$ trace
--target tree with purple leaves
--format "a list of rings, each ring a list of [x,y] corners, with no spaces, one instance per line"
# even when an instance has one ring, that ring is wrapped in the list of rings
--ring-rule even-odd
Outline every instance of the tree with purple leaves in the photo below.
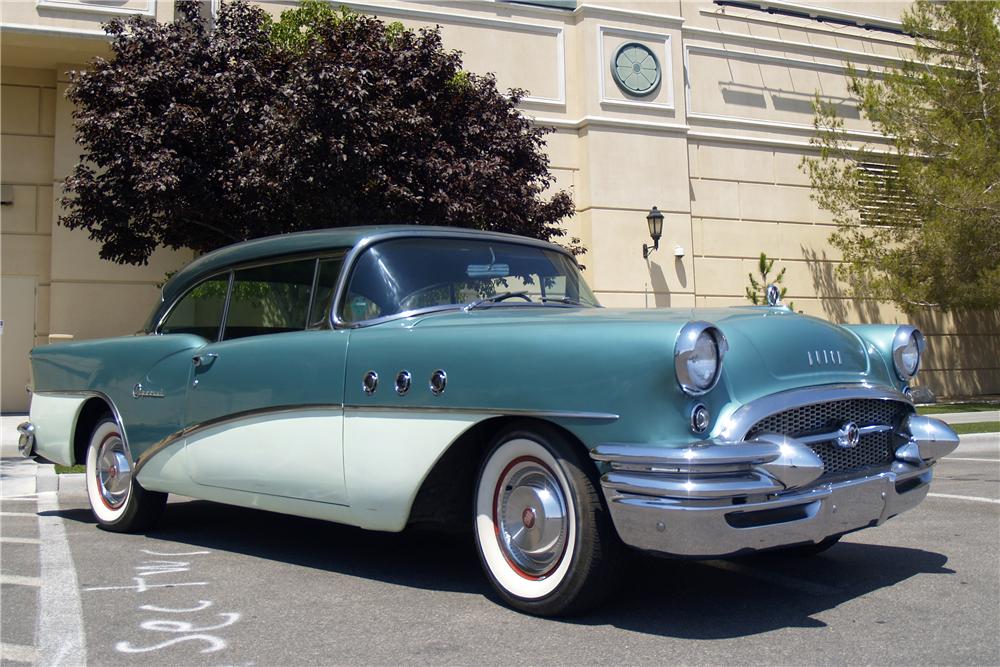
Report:
[[[120,263],[143,264],[158,246],[208,251],[237,241],[306,229],[389,223],[445,225],[502,231],[550,240],[565,236],[559,224],[575,210],[568,192],[550,192],[553,181],[543,149],[546,129],[535,126],[516,109],[525,90],[498,91],[494,76],[464,72],[460,53],[444,49],[438,29],[413,30],[309,0],[273,20],[260,8],[239,0],[223,4],[212,26],[195,0],[178,3],[178,20],[164,24],[141,18],[114,19],[105,26],[113,56],[75,74],[67,96],[75,105],[74,122],[83,157],[65,183],[63,226],[87,230],[101,245],[101,257]],[[580,251],[578,238],[565,243]]]

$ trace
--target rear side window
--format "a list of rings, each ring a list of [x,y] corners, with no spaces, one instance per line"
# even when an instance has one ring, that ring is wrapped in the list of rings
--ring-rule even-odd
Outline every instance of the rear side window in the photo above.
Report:
[[[316,259],[310,259],[250,268],[235,271],[232,289],[223,336],[224,341],[249,336],[302,330],[306,328],[316,265]]]
[[[343,256],[323,259],[318,261],[318,272],[316,282],[316,290],[313,300],[310,317],[310,328],[321,328],[327,325],[332,307],[332,303],[337,282],[343,262]]]
[[[193,288],[172,308],[160,328],[160,334],[185,333],[199,335],[210,341],[216,340],[220,328],[228,289],[229,277],[228,273],[204,281]]]

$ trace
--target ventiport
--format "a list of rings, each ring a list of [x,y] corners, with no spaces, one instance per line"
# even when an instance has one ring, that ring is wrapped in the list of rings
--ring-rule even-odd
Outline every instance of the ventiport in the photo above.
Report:
[[[736,413],[754,417],[723,431],[734,439],[717,438],[685,446],[618,444],[601,444],[591,452],[592,458],[607,465],[600,482],[619,533],[627,544],[646,551],[685,557],[720,557],[797,544],[817,544],[826,539],[883,522],[919,504],[927,494],[934,462],[955,449],[959,438],[943,422],[911,413],[913,406],[900,395],[879,395],[876,389],[868,396],[825,401],[821,404],[794,404],[795,395],[781,397],[788,402],[774,413],[759,416],[752,403]],[[790,426],[808,429],[790,434],[761,431],[761,426]],[[774,407],[774,397],[765,397],[760,404]],[[844,419],[839,426],[830,427],[831,420]]]

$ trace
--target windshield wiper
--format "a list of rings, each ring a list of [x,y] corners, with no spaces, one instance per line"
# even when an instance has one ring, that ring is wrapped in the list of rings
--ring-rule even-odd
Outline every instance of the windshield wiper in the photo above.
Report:
[[[528,295],[528,291],[509,291],[478,299],[469,303],[463,310],[470,311],[487,304],[500,302],[509,298],[522,298],[529,302],[533,301]]]
[[[585,304],[579,300],[564,296],[565,297],[541,297],[541,302],[554,302],[572,305],[584,306]]]

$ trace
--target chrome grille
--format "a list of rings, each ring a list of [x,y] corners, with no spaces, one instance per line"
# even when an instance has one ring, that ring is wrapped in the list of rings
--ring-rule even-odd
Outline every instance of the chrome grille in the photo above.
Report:
[[[746,439],[750,440],[763,433],[776,433],[793,437],[811,434],[836,432],[846,421],[854,421],[858,426],[881,425],[891,425],[895,430],[911,409],[906,403],[896,401],[875,399],[851,399],[797,407],[771,415],[759,421],[748,431]],[[894,458],[894,435],[892,431],[863,435],[855,448],[841,449],[832,441],[812,443],[811,447],[824,463],[824,477],[857,471],[865,468],[887,466]]]

